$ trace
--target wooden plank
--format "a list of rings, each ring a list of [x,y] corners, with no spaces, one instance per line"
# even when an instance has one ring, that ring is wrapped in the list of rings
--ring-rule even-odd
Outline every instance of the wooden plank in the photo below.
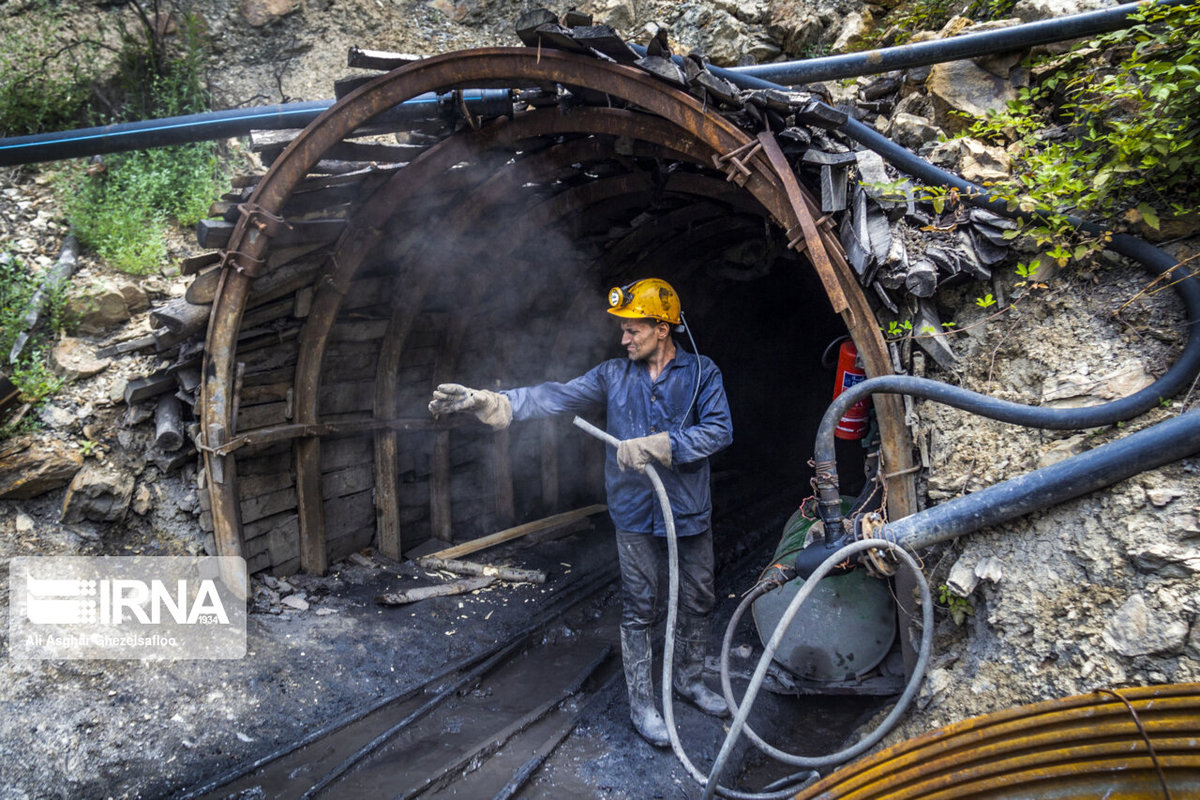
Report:
[[[288,488],[251,498],[240,502],[243,524],[254,521],[296,508],[296,493],[293,487]]]
[[[325,536],[328,542],[366,529],[373,532],[375,513],[372,492],[368,490],[359,493],[332,498],[323,502],[327,522]]]
[[[572,523],[583,518],[607,511],[607,506],[603,504],[595,504],[571,511],[565,512],[506,529],[484,537],[433,553],[433,557],[444,559],[455,559],[533,533]]]
[[[373,465],[370,461],[366,463],[348,468],[322,474],[323,499],[328,500],[369,490],[373,485]]]
[[[324,441],[321,454],[320,467],[322,474],[358,465],[372,463],[372,437],[368,431],[367,435],[351,436],[340,438],[332,438]]]

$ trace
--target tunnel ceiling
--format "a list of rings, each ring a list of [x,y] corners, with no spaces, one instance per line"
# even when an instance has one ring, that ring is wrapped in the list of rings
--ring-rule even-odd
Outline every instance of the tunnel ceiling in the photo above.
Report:
[[[536,440],[521,431],[486,436],[460,421],[430,420],[423,407],[432,384],[452,380],[490,386],[569,378],[604,356],[612,335],[594,301],[605,288],[654,273],[678,285],[692,320],[728,313],[739,287],[781,272],[795,275],[795,292],[823,323],[841,318],[874,374],[892,369],[874,317],[831,226],[790,166],[804,152],[801,128],[773,136],[789,107],[795,124],[807,97],[774,98],[777,108],[723,105],[713,97],[700,98],[638,68],[582,54],[532,48],[467,51],[415,62],[360,85],[294,138],[260,137],[255,145],[270,170],[230,197],[226,220],[202,225],[202,242],[221,252],[205,350],[200,417],[211,517],[218,553],[248,556],[253,567],[323,572],[329,559],[372,542],[393,557],[417,538],[451,538],[450,531],[492,528],[535,510],[553,512],[598,484],[595,464],[569,475],[564,463],[587,463],[585,455],[555,442],[553,422],[543,423]],[[424,92],[458,92],[439,118],[388,124],[387,111]],[[911,458],[900,417],[885,399],[879,406],[886,460],[903,472]],[[500,114],[476,113],[468,103],[474,89],[516,86],[515,101]],[[891,488],[894,516],[912,512],[910,484],[898,479]],[[513,468],[533,458],[541,477],[523,481]]]

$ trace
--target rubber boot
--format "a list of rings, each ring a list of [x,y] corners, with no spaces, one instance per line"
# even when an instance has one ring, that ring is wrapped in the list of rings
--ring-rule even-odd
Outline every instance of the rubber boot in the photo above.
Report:
[[[631,717],[634,727],[645,740],[656,747],[667,747],[670,742],[665,722],[653,703],[653,691],[651,649],[651,633],[649,629],[637,630],[621,626],[620,631],[623,663],[628,693]]]
[[[708,619],[679,615],[676,626],[673,678],[673,686],[676,693],[690,701],[707,714],[723,718],[729,715],[728,705],[721,695],[709,689],[703,682],[704,661],[707,645]]]

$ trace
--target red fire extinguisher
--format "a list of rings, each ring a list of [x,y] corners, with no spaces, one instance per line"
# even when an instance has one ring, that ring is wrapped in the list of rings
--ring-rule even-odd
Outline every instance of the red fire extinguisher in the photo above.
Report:
[[[853,342],[848,339],[840,343],[833,398],[866,379],[865,369]],[[851,406],[839,421],[835,431],[835,437],[845,440],[859,440],[867,433],[871,401],[869,397],[863,399]]]

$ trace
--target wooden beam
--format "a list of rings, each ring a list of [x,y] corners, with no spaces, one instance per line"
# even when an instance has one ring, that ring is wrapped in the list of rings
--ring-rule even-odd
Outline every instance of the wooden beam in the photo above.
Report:
[[[607,511],[607,505],[597,504],[558,514],[503,530],[496,533],[430,554],[432,558],[447,559],[455,559],[530,534],[569,524],[593,515]]]
[[[396,416],[399,391],[398,375],[404,347],[436,271],[426,268],[417,276],[405,275],[395,278],[392,295],[393,312],[383,339],[376,372],[373,416],[378,420]],[[387,429],[376,433],[374,441],[376,526],[377,546],[381,554],[398,561],[402,551],[399,508],[399,478],[397,461],[399,437],[395,430]]]

